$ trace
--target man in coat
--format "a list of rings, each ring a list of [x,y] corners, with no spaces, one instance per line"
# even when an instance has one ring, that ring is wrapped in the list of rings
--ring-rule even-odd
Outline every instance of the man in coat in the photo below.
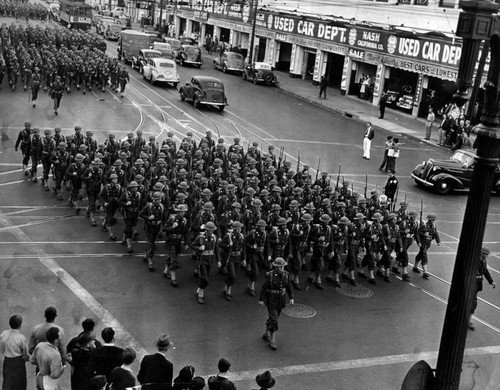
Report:
[[[153,354],[144,356],[142,360],[139,372],[137,378],[142,387],[143,390],[166,390],[171,389],[173,377],[173,364],[167,359],[166,355],[171,344],[168,335],[165,334],[160,336],[159,340],[157,342],[157,352]]]

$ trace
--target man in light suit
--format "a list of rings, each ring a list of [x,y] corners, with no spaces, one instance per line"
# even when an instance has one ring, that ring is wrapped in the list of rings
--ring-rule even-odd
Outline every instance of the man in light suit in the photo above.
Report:
[[[367,121],[367,126],[365,132],[363,142],[363,158],[369,160],[370,156],[371,142],[374,137],[375,133],[371,123]]]
[[[144,356],[142,360],[139,372],[137,378],[142,387],[143,390],[168,390],[172,388],[173,372],[173,364],[167,359],[166,355],[171,343],[168,335],[165,334],[160,336],[159,340],[157,342],[157,352],[153,354]]]

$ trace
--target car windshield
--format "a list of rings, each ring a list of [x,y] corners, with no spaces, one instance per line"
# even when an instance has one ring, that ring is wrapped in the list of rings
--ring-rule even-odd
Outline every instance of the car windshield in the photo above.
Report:
[[[110,28],[111,32],[117,32],[121,31],[121,25],[113,24],[115,25],[110,25]]]
[[[227,53],[228,60],[229,59],[238,60],[243,58],[241,54],[235,53]]]
[[[197,53],[201,50],[199,48],[193,47],[189,47],[185,48],[185,50],[187,53]]]
[[[205,86],[208,88],[222,89],[223,87],[221,83],[212,81],[208,81],[210,82],[206,82]]]
[[[161,62],[160,64],[159,62],[159,67],[162,68],[174,68],[174,64],[169,62]]]
[[[271,70],[271,68],[270,64],[264,63],[256,63],[255,65],[255,69],[267,70]]]
[[[145,52],[143,57],[150,58],[161,56],[161,54],[159,54],[156,52]]]
[[[458,151],[450,158],[453,160],[459,162],[463,165],[466,165],[467,167],[471,166],[474,160],[473,159],[471,156],[464,153],[460,151]]]

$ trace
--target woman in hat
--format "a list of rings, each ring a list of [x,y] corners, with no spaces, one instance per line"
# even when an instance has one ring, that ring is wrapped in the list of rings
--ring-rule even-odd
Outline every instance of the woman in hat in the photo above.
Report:
[[[269,347],[275,351],[277,348],[275,338],[275,334],[278,329],[278,319],[282,309],[286,307],[286,293],[289,297],[289,304],[294,305],[294,296],[291,277],[288,272],[284,270],[286,262],[283,258],[278,257],[272,264],[274,269],[266,274],[266,278],[261,288],[259,302],[260,305],[266,305],[268,310],[268,319],[266,322],[266,330],[263,336],[264,340],[269,342]]]

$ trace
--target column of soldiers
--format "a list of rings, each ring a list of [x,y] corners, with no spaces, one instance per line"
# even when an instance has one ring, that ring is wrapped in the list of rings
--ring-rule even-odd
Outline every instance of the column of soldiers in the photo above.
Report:
[[[272,144],[264,153],[255,142],[244,149],[238,137],[227,148],[223,139],[214,140],[210,131],[198,142],[190,132],[179,144],[171,131],[160,145],[153,135],[146,141],[141,131],[130,133],[122,143],[111,133],[102,145],[96,142],[91,131],[82,132],[81,126],[76,126],[74,134],[63,136],[60,129],[44,130],[44,138],[26,122],[26,128],[20,132],[16,146],[22,150],[25,174],[36,181],[38,160],[43,164],[42,186],[48,191],[52,188],[58,200],[67,199],[78,215],[85,207],[91,226],[99,225],[113,241],[119,238],[118,225],[122,228],[122,242],[127,252],[132,253],[142,224],[147,241],[144,259],[150,271],[155,271],[155,257],[158,240],[165,241],[166,260],[162,274],[178,287],[179,254],[191,247],[195,262],[194,272],[198,279],[197,301],[203,305],[212,268],[225,275],[224,298],[230,302],[240,267],[244,270],[249,295],[256,296],[256,283],[261,273],[270,270],[276,258],[286,259],[294,289],[302,290],[301,277],[306,276],[306,288],[313,286],[324,290],[323,277],[333,286],[340,287],[341,277],[354,286],[359,278],[366,278],[374,285],[377,272],[386,282],[391,282],[391,273],[401,274],[404,281],[411,279],[408,273],[408,251],[414,240],[420,248],[416,261],[422,261],[423,275],[428,279],[427,250],[433,240],[440,241],[433,215],[418,223],[416,211],[408,211],[406,201],[401,202],[398,210],[374,189],[368,198],[354,191],[352,181],[333,181],[327,172],[318,173],[313,179],[308,165],[299,165],[294,171],[282,148],[277,155]],[[101,208],[104,215],[99,222],[97,215]],[[49,185],[49,176],[52,171],[53,184]],[[120,214],[124,223],[117,223]],[[32,163],[28,170],[28,161],[31,157]],[[421,272],[415,265],[414,272]]]
[[[0,0],[0,16],[7,17],[14,17],[17,19],[31,19],[45,21],[49,15],[49,11],[46,7],[39,3],[31,3],[27,0]]]
[[[33,108],[35,107],[38,96],[38,91],[42,89],[46,92],[52,92],[56,83],[62,92],[69,93],[74,89],[81,90],[84,94],[93,89],[104,91],[107,86],[114,90],[118,89],[120,73],[122,69],[116,58],[111,58],[105,55],[106,45],[102,37],[95,33],[76,30],[45,28],[38,26],[25,26],[13,24],[9,26],[3,24],[0,28],[0,86],[6,75],[9,86],[13,91],[17,89],[19,84],[25,91],[31,88]]]

